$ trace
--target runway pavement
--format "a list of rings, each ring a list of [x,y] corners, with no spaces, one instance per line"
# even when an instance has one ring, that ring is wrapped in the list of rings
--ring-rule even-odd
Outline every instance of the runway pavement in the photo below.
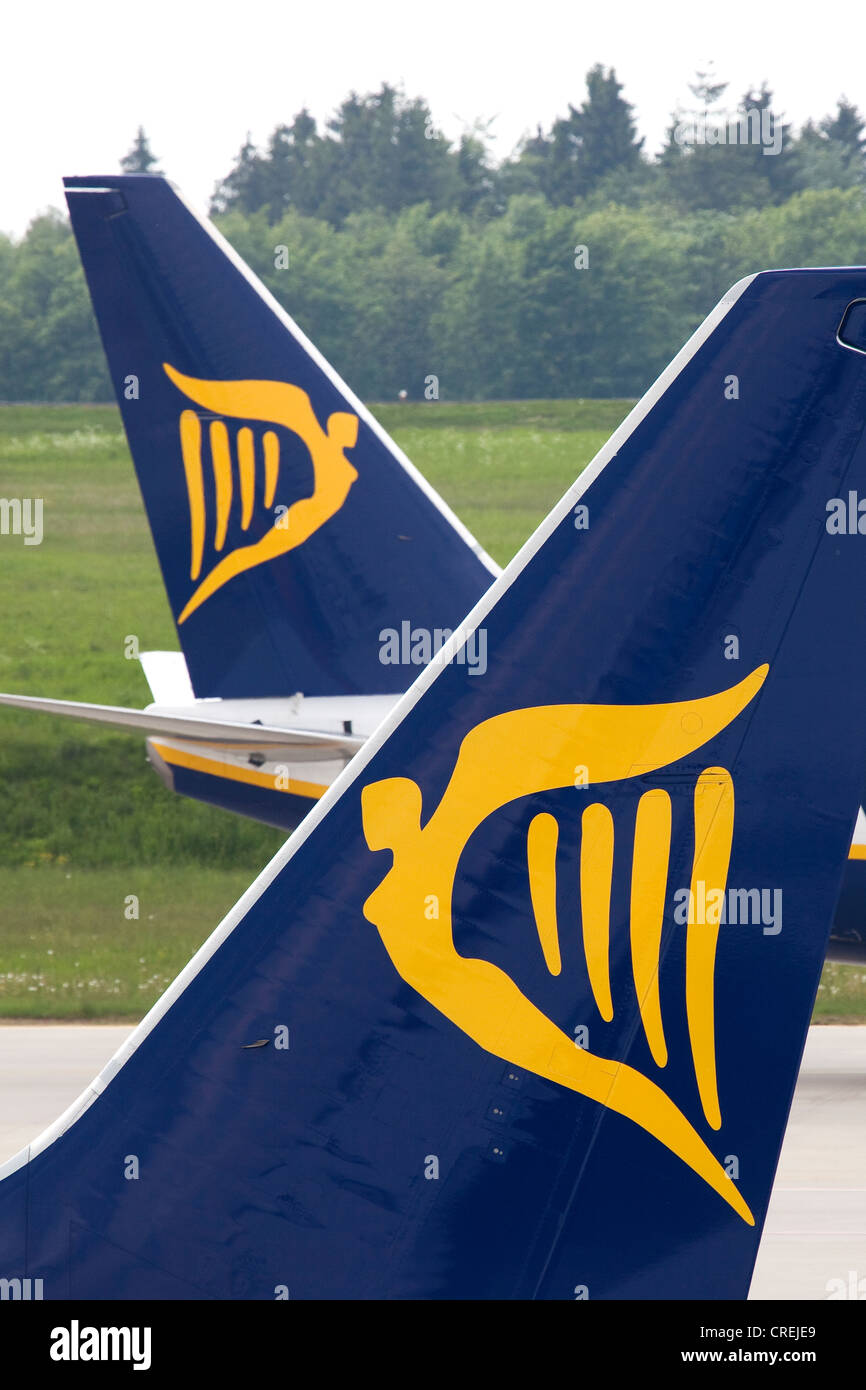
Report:
[[[828,1026],[811,1028],[752,1286],[750,1298],[824,1300],[833,1295],[866,1299],[866,1026]],[[110,1058],[130,1031],[127,1025],[0,1025],[0,1162],[14,1154],[61,1114]]]
[[[100,1071],[131,1031],[131,1025],[67,1024],[22,1024],[0,1025],[0,1163],[11,1157],[57,1119]]]
[[[866,1026],[831,1026],[811,1027],[749,1297],[824,1300],[843,1291],[866,1300]]]

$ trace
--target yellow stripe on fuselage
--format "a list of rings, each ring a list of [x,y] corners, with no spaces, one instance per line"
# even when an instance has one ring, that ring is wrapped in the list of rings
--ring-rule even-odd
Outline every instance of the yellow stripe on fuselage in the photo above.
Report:
[[[852,860],[866,860],[866,844],[855,843],[850,846],[848,858]]]
[[[284,792],[318,800],[328,787],[293,778],[283,779],[289,781],[287,786],[277,786],[275,775],[237,766],[173,748],[152,739],[155,749],[168,764],[280,792]]]

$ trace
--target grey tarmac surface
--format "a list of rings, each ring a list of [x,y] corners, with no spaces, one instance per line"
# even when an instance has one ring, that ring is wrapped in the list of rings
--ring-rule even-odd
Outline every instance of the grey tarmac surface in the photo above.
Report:
[[[831,1295],[866,1299],[866,1026],[814,1026],[810,1031],[750,1295],[754,1299],[827,1300]],[[130,1032],[129,1025],[38,1025],[0,1025],[0,1163],[14,1154],[54,1121],[89,1083]]]
[[[15,1154],[58,1118],[94,1078],[133,1029],[130,1025],[72,1024],[22,1024],[0,1025],[0,1165]]]
[[[751,1299],[773,1298],[819,1300],[842,1296],[866,1299],[866,1026],[823,1026],[810,1029],[750,1292]]]

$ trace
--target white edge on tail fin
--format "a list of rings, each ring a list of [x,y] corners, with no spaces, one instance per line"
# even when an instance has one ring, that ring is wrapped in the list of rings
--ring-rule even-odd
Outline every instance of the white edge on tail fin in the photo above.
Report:
[[[100,1094],[250,910],[345,791],[360,777],[369,762],[437,677],[439,669],[449,663],[483,619],[638,426],[756,277],[754,274],[739,280],[723,297],[529,539],[428,666],[424,668],[387,717],[271,860],[92,1082],[69,1108],[31,1143],[0,1167],[0,1180],[16,1171],[56,1141]],[[288,317],[275,304],[275,310],[297,334]]]

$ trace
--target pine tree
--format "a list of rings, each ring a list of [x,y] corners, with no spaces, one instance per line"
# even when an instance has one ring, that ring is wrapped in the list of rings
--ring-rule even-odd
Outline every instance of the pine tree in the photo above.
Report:
[[[497,174],[491,165],[485,132],[480,131],[477,126],[470,130],[464,130],[456,152],[457,170],[460,186],[460,190],[457,207],[460,212],[477,213],[483,216],[492,216],[501,210],[498,200],[498,185]]]
[[[665,146],[658,162],[667,191],[685,208],[729,211],[783,201],[793,191],[796,181],[796,160],[792,158],[791,129],[772,108],[772,92],[764,82],[758,91],[748,90],[741,99],[736,116],[720,106],[728,85],[708,72],[698,72],[689,88],[698,106],[672,116]]]
[[[211,200],[210,211],[213,216],[232,210],[251,213],[266,205],[270,192],[268,174],[265,160],[253,144],[249,132],[239,152],[235,164],[227,177],[218,184]]]
[[[291,208],[303,214],[315,215],[319,208],[323,182],[322,153],[322,137],[318,134],[316,121],[304,107],[294,118],[291,124],[278,126],[271,135],[262,167],[263,186],[268,192],[267,204],[269,220],[276,221]]]
[[[428,104],[421,98],[408,99],[401,90],[384,83],[379,91],[365,96],[351,93],[327,124],[331,133],[330,176],[322,214],[338,225],[352,212],[378,207],[391,212],[426,201],[435,210],[456,206],[460,190],[456,156],[451,150],[449,141],[436,129]]]
[[[577,197],[590,193],[608,174],[638,169],[642,160],[643,139],[637,139],[632,105],[622,97],[622,85],[617,81],[614,69],[597,64],[586,74],[587,97],[578,109],[569,103],[569,115],[554,121],[548,136],[539,129],[535,137],[525,142],[516,165],[524,165],[539,192],[556,204],[569,204]],[[506,186],[526,188],[526,182],[519,177],[520,169],[513,166],[506,178]]]
[[[862,178],[866,170],[866,122],[856,106],[848,102],[843,95],[838,101],[836,114],[821,121],[820,128],[829,141],[838,148],[844,163],[855,176]]]
[[[777,203],[783,201],[796,190],[796,163],[791,125],[784,122],[783,115],[773,109],[773,93],[764,81],[758,91],[749,90],[741,97],[740,113],[752,113],[750,119],[756,130],[760,130],[761,143],[746,145],[753,171],[763,179],[770,194],[770,200]],[[766,149],[776,150],[778,153],[764,153]]]
[[[616,170],[635,167],[640,161],[644,139],[637,139],[632,105],[622,98],[622,85],[617,81],[613,68],[605,72],[601,65],[595,65],[587,75],[587,99],[576,113],[574,122],[577,146],[577,169],[580,191],[588,191],[606,175]]]
[[[712,63],[707,70],[697,70],[694,82],[689,84],[689,88],[699,105],[700,112],[706,117],[711,109],[715,108],[726,91],[729,83],[718,79],[712,68]]]
[[[121,168],[124,173],[138,173],[161,174],[161,170],[156,167],[158,163],[158,157],[154,155],[150,147],[149,141],[143,127],[139,126],[134,142],[130,150],[120,161]]]

